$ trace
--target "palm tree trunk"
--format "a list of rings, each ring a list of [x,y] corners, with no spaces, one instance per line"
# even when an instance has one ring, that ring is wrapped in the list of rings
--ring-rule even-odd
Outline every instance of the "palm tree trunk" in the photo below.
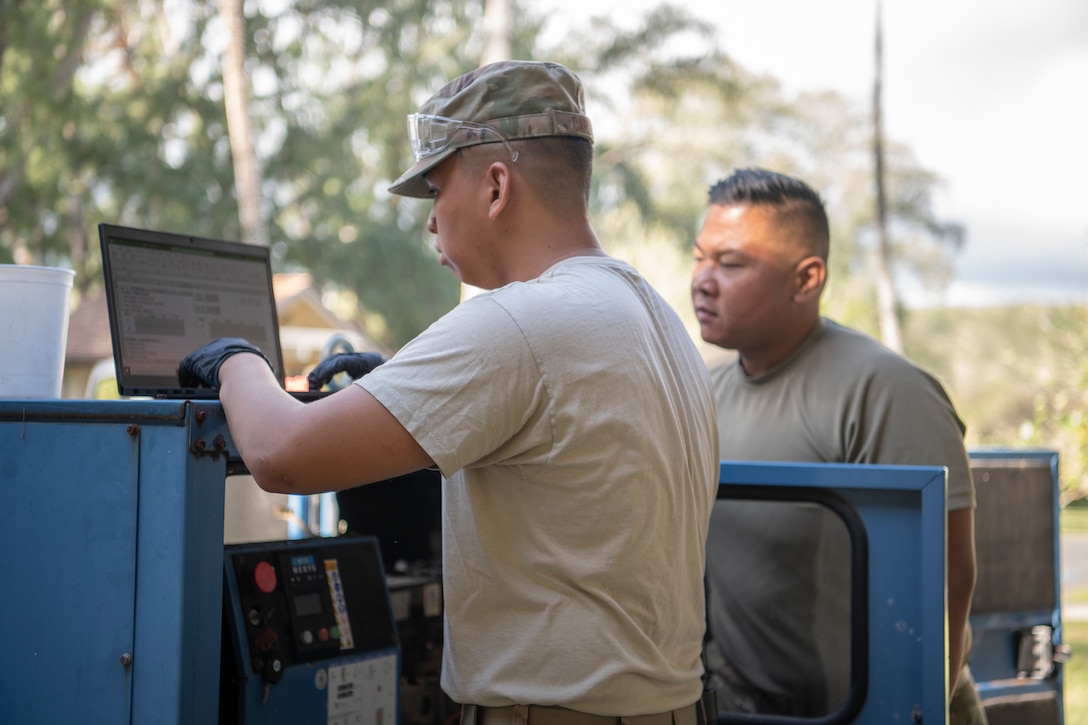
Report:
[[[898,302],[892,271],[890,242],[888,238],[884,170],[882,106],[882,28],[880,4],[878,0],[875,51],[875,73],[873,111],[874,140],[873,149],[875,171],[877,246],[875,279],[877,296],[877,307],[881,339],[886,346],[896,352],[902,353],[903,349],[898,309]]]
[[[253,137],[249,113],[248,94],[245,71],[245,24],[242,5],[244,0],[220,0],[220,15],[227,30],[228,42],[222,58],[222,71],[224,86],[224,97],[228,131],[233,162],[242,238],[245,243],[268,246],[267,232],[261,218],[261,178]]]

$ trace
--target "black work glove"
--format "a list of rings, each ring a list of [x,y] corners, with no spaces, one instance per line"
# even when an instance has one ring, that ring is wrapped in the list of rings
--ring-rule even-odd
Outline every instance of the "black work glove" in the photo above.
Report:
[[[235,354],[242,353],[253,353],[258,355],[273,368],[267,358],[258,348],[241,338],[220,338],[189,354],[180,363],[177,371],[179,383],[182,387],[189,388],[205,387],[218,390],[220,386],[219,375],[219,368],[225,360]]]
[[[308,375],[309,391],[318,391],[336,375],[342,372],[346,373],[353,379],[357,379],[370,372],[386,361],[380,354],[371,352],[334,353],[318,363]]]

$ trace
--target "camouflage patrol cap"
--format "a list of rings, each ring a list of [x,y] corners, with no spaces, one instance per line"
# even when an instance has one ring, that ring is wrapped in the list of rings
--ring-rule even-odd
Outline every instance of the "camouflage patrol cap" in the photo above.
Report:
[[[429,197],[428,188],[421,177],[459,149],[474,145],[548,136],[574,136],[593,141],[591,123],[584,110],[584,92],[579,78],[562,65],[551,62],[519,61],[500,61],[479,68],[450,81],[425,102],[410,120],[431,117],[466,122],[464,128],[453,124],[447,143],[435,152],[421,157],[388,188],[391,193],[417,197]]]

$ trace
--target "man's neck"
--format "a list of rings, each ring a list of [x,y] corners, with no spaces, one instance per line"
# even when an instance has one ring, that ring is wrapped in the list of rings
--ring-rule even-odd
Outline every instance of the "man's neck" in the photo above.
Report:
[[[802,325],[798,325],[780,336],[774,345],[758,351],[738,351],[739,363],[747,377],[752,377],[762,375],[779,366],[793,355],[805,342],[821,322],[818,316]]]
[[[529,233],[521,237],[518,248],[520,255],[516,251],[509,268],[512,277],[511,281],[527,281],[538,277],[553,266],[565,260],[578,257],[604,257],[608,255],[602,248],[594,231],[588,223],[581,225],[567,225],[557,224],[553,222],[535,226]]]

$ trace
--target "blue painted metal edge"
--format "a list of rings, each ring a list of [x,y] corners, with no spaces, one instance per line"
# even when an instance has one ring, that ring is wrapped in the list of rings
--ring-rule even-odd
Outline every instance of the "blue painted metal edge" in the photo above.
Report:
[[[948,710],[947,633],[945,576],[946,558],[946,471],[943,467],[729,461],[721,461],[719,483],[776,488],[801,486],[828,490],[863,508],[882,492],[894,499],[905,495],[917,509],[921,524],[917,533],[920,550],[916,561],[906,552],[879,551],[879,540],[873,555],[891,561],[900,553],[919,566],[920,587],[919,620],[921,627],[918,670],[912,671],[910,663],[892,662],[870,657],[870,685],[875,688],[895,680],[897,670],[903,679],[918,678],[918,700],[910,713],[896,712],[897,719],[931,723],[947,723]],[[887,716],[877,701],[870,702],[878,693],[871,688],[859,713],[838,711],[826,717],[805,719],[811,725],[877,722],[872,718]],[[729,713],[721,722],[784,725],[798,722],[797,718]],[[880,612],[880,604],[869,597],[870,634],[881,626],[882,637],[888,637],[886,612]],[[866,521],[867,528],[875,522]]]
[[[1062,607],[1061,560],[1061,495],[1059,468],[1060,454],[1055,449],[1035,448],[1016,448],[1001,446],[971,448],[968,452],[970,459],[982,461],[1020,461],[1045,465],[1049,468],[1053,487],[1052,510],[1054,525],[1053,556],[1056,570],[1054,600],[1057,604],[1053,611],[1023,612],[972,616],[972,620],[988,623],[993,629],[1028,627],[1030,622],[1049,621],[1053,631],[1052,640],[1055,645],[1063,644],[1064,640]],[[1012,684],[994,684],[983,682],[978,683],[979,692],[984,698],[1015,694],[1055,692],[1058,699],[1060,722],[1065,723],[1064,666],[1059,665],[1054,679],[1056,687],[1052,688],[1045,681],[1029,680],[1017,680]]]

